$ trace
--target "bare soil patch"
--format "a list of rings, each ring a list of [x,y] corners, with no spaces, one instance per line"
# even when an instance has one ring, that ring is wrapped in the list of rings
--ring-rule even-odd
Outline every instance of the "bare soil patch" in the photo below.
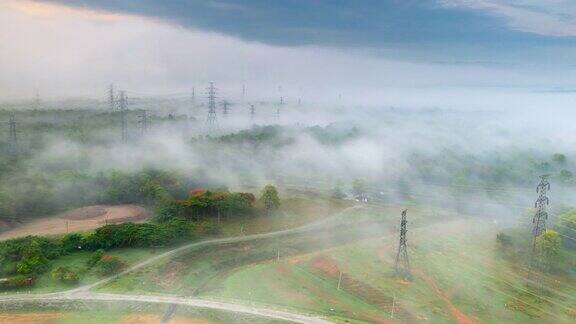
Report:
[[[323,256],[319,256],[312,260],[312,266],[314,270],[323,272],[324,273],[331,277],[333,277],[339,275],[340,270],[336,261],[325,257]]]
[[[63,315],[62,313],[54,312],[46,312],[44,313],[0,313],[0,324],[48,324],[59,323],[59,321]]]
[[[177,281],[181,272],[186,268],[185,262],[176,261],[172,261],[167,265],[165,270],[154,274],[152,279],[156,284],[165,289],[168,289],[173,287]]]
[[[162,316],[158,315],[145,314],[139,315],[141,314],[131,314],[133,315],[128,315],[121,319],[120,324],[157,324],[161,322]],[[180,317],[175,317],[170,320],[170,324],[208,324],[213,323],[207,320],[201,319],[192,319]]]
[[[69,220],[82,220],[95,218],[106,214],[107,210],[106,211],[107,206],[99,205],[89,206],[75,209],[65,213],[60,217]]]
[[[111,224],[129,222],[141,222],[148,219],[149,215],[143,207],[136,205],[126,204],[110,206],[104,205],[89,206],[76,209],[67,212],[56,216],[38,219],[29,223],[23,224],[4,232],[0,233],[0,240],[4,240],[31,235],[56,235],[71,232],[87,231],[107,224]]]

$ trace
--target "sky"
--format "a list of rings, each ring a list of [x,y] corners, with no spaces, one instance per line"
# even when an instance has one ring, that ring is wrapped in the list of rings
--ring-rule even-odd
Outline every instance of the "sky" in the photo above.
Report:
[[[112,83],[136,95],[168,94],[189,92],[192,87],[201,88],[211,81],[215,82],[225,96],[236,96],[244,83],[252,96],[271,97],[284,90],[286,97],[304,96],[310,101],[328,101],[343,98],[351,103],[367,104],[384,101],[391,105],[482,105],[497,102],[515,106],[550,101],[569,107],[576,85],[576,46],[576,1],[570,0],[254,0],[191,0],[169,1],[135,0],[1,0],[0,9],[0,101],[32,98],[38,91],[43,98],[82,97],[104,97],[107,85]]]

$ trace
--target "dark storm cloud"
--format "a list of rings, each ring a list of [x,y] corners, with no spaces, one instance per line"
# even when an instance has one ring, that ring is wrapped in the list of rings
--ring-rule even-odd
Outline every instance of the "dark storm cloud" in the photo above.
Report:
[[[359,46],[378,47],[391,44],[414,43],[461,43],[474,42],[494,46],[504,46],[549,41],[561,41],[506,28],[506,19],[488,14],[481,10],[472,10],[456,6],[444,6],[441,2],[432,0],[366,0],[362,1],[344,0],[321,1],[317,0],[191,0],[166,1],[146,0],[100,0],[96,1],[76,0],[43,0],[47,2],[107,11],[134,14],[164,19],[185,27],[218,32],[248,40],[281,45],[302,45]]]

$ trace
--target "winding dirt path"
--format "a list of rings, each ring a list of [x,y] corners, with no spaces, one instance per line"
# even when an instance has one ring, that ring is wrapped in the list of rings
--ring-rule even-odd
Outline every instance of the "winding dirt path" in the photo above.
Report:
[[[173,304],[203,308],[253,315],[299,323],[316,324],[327,324],[331,322],[318,317],[305,315],[266,308],[208,300],[203,299],[173,296],[141,295],[112,294],[88,292],[79,292],[71,293],[67,292],[65,293],[41,294],[21,295],[17,297],[12,297],[7,300],[3,297],[0,297],[0,301],[4,303],[8,302],[13,303],[24,302],[75,301],[79,300],[88,301],[127,302],[125,301],[152,303]]]

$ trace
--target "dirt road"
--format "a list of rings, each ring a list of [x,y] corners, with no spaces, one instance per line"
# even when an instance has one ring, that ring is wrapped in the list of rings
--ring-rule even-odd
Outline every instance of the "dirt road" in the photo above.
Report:
[[[6,298],[6,296],[0,296],[0,302],[4,303],[39,302],[75,301],[79,300],[88,301],[124,302],[128,301],[135,302],[173,304],[232,312],[260,316],[280,320],[284,320],[299,323],[322,324],[333,323],[317,317],[266,308],[207,300],[195,298],[172,296],[140,295],[113,294],[86,292],[78,292],[74,293],[64,292],[65,293],[17,295]]]

